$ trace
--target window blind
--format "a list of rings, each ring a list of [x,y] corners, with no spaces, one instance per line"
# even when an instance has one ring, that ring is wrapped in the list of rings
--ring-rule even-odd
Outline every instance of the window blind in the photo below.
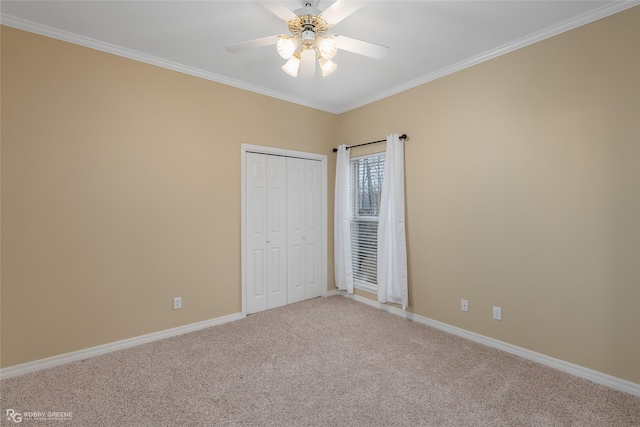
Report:
[[[375,290],[377,279],[377,238],[378,220],[380,205],[380,198],[384,168],[384,153],[351,159],[351,197],[353,206],[351,226],[352,257],[354,280]]]

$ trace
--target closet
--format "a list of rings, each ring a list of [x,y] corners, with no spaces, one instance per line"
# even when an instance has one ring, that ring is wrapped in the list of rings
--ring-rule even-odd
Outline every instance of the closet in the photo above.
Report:
[[[245,247],[246,313],[248,314],[319,296],[322,292],[322,173],[321,162],[317,160],[249,152],[245,152]]]

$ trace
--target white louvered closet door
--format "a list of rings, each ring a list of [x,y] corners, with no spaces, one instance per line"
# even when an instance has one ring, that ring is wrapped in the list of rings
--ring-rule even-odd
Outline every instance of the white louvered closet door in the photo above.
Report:
[[[289,303],[300,301],[321,295],[321,168],[321,162],[296,158],[287,158],[287,219],[288,299]]]
[[[286,157],[252,153],[246,153],[245,171],[246,217],[246,253],[247,313],[253,313],[287,304],[287,273],[286,238],[287,210],[286,206],[287,176]]]

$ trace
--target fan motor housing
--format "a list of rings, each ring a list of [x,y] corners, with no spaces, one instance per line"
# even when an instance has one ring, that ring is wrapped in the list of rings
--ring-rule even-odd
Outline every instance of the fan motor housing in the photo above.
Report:
[[[330,27],[320,16],[313,14],[307,14],[305,15],[299,15],[297,18],[287,22],[290,31],[294,36],[299,38],[304,41],[310,34],[303,34],[309,32],[314,33],[314,36],[324,36]]]

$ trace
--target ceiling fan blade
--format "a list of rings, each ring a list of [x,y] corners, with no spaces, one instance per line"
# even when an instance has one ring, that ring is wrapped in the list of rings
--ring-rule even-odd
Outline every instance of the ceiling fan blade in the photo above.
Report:
[[[376,59],[383,59],[387,54],[389,50],[388,47],[368,42],[349,37],[338,35],[335,37],[337,48]]]
[[[321,16],[329,25],[334,25],[346,18],[364,6],[365,4],[364,2],[360,2],[342,1],[338,0],[322,12]]]
[[[252,40],[236,44],[225,46],[225,48],[228,52],[235,53],[257,48],[268,46],[276,44],[280,36],[276,35]]]
[[[297,15],[283,4],[282,2],[269,1],[261,3],[270,11],[281,19],[285,21],[289,21],[297,18]]]

